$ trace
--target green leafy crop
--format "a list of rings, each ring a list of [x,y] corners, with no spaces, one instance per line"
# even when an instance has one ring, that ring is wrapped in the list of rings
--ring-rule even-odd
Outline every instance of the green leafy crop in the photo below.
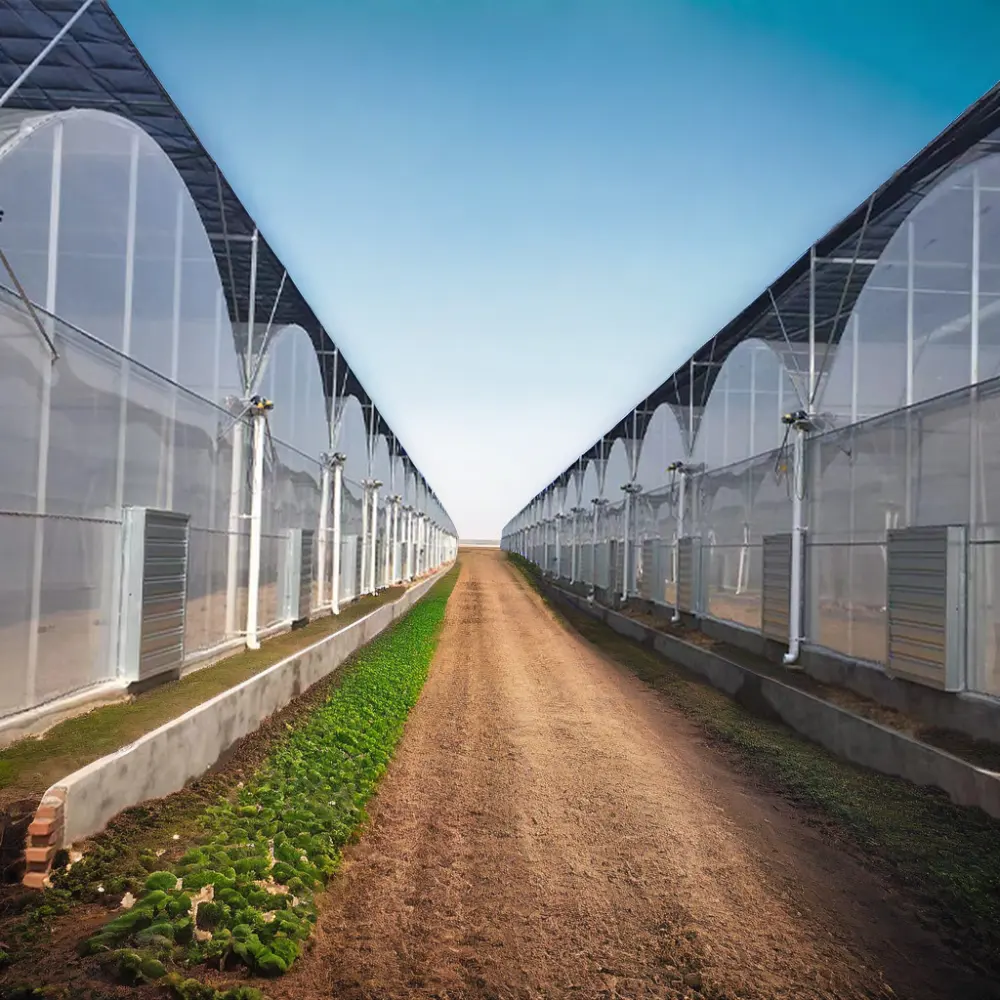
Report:
[[[102,928],[85,946],[89,954],[116,954],[122,978],[133,982],[152,981],[162,969],[161,958],[189,965],[207,960],[222,965],[242,963],[259,975],[281,975],[294,963],[315,922],[314,894],[338,868],[341,848],[365,820],[364,807],[386,769],[425,680],[455,576],[451,574],[392,628],[363,649],[329,698],[275,748],[264,766],[236,797],[209,808],[203,820],[207,840],[184,855],[173,870],[152,872],[134,905]],[[187,991],[196,991],[197,982],[185,981]]]

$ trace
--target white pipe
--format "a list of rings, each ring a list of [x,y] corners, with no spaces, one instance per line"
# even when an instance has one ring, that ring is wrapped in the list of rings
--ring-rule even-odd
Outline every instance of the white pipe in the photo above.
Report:
[[[795,664],[799,658],[801,644],[802,576],[803,563],[802,550],[804,532],[803,517],[804,481],[804,444],[806,428],[797,425],[794,429],[793,450],[793,475],[792,538],[789,619],[789,641],[788,650],[783,659],[784,665],[789,666]]]
[[[598,538],[598,529],[600,503],[594,499],[594,513],[592,529],[592,539],[591,578],[589,582],[592,594],[596,589],[596,561]]]
[[[333,544],[331,582],[331,612],[336,616],[340,610],[341,576],[342,487],[343,463],[342,457],[336,456],[333,471]]]
[[[258,633],[258,609],[260,574],[261,542],[261,518],[263,482],[265,418],[264,412],[253,412],[251,509],[250,510],[250,534],[246,639],[246,647],[253,650],[261,648]]]
[[[227,538],[227,585],[226,608],[226,637],[235,636],[237,631],[237,620],[240,532],[243,482],[244,444],[244,421],[242,417],[233,424],[232,433],[232,447],[229,515]]]
[[[373,484],[371,491],[371,513],[369,521],[371,529],[370,538],[369,573],[370,585],[369,593],[376,594],[376,568],[378,525],[378,485]]]
[[[622,562],[623,568],[622,591],[621,597],[623,601],[627,601],[629,596],[628,589],[630,562],[630,528],[632,495],[630,488],[625,488],[623,539],[623,558]]]
[[[329,514],[331,483],[331,470],[329,462],[324,460],[321,472],[321,493],[318,532],[317,557],[317,602],[320,607],[324,606],[326,593],[326,578],[328,547]]]
[[[555,557],[555,575],[556,579],[561,579],[561,534],[560,529],[561,521],[561,517],[558,513],[555,518],[555,548],[556,552]]]
[[[362,505],[362,527],[360,560],[361,559],[360,576],[361,594],[368,594],[368,553],[369,549],[368,542],[369,509],[369,488],[367,481],[363,484]]]
[[[673,556],[674,562],[674,578],[675,600],[674,611],[671,620],[675,625],[681,621],[681,614],[679,604],[679,547],[681,540],[684,536],[684,527],[686,496],[686,484],[687,474],[685,470],[681,469],[678,484],[678,507],[676,537]]]
[[[383,584],[386,589],[391,585],[392,526],[392,513],[393,505],[391,499],[387,498],[385,509],[385,528],[383,570]]]
[[[412,579],[413,571],[413,521],[412,510],[408,507],[404,510],[405,516],[405,541],[406,547],[404,573],[404,578],[408,582]]]

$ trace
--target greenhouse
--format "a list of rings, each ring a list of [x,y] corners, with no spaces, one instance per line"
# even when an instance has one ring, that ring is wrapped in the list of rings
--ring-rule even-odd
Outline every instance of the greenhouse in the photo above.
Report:
[[[0,486],[0,619],[5,683],[0,698],[0,716],[13,716],[57,701],[170,674],[244,643],[253,649],[270,631],[429,572],[455,555],[455,529],[445,510],[218,168],[140,56],[106,4],[17,1],[0,10],[0,33],[5,38],[0,105],[0,399],[4,472]],[[139,603],[138,640],[123,622]]]
[[[820,651],[940,690],[1000,696],[997,601],[1000,469],[1000,93],[995,88],[818,242],[741,313],[530,502],[504,529],[504,543],[552,575],[611,604],[643,598],[672,612],[674,619],[710,620],[778,643],[786,665],[795,666],[803,649]]]

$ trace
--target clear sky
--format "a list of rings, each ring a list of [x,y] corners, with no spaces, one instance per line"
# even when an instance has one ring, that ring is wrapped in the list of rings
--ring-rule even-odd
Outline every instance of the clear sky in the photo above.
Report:
[[[987,0],[574,0],[111,0],[127,29],[233,184],[466,537],[498,537],[503,523],[640,398],[657,385],[791,262],[1000,77],[1000,4]]]

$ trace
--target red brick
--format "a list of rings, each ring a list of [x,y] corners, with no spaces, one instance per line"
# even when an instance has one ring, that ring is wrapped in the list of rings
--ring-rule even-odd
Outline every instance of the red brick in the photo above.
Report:
[[[36,889],[40,889],[44,888],[44,883],[48,876],[48,871],[30,871],[25,874],[21,883],[26,887]]]
[[[25,859],[29,864],[36,863],[48,863],[56,853],[56,847],[53,845],[43,847],[28,847],[25,851]]]
[[[60,817],[62,812],[62,803],[49,803],[43,802],[38,807],[35,813],[35,819],[56,819]]]
[[[37,815],[28,827],[28,832],[31,837],[48,837],[54,832],[62,828],[61,818],[39,818]]]

